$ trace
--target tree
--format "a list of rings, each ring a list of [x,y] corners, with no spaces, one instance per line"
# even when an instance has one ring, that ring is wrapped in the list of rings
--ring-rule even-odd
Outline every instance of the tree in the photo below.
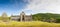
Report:
[[[8,21],[8,17],[6,13],[4,12],[1,17],[3,21]]]

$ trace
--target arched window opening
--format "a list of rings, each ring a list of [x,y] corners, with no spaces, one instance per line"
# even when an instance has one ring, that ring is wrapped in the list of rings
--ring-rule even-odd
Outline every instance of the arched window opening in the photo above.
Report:
[[[23,14],[22,19],[24,22],[24,16]]]

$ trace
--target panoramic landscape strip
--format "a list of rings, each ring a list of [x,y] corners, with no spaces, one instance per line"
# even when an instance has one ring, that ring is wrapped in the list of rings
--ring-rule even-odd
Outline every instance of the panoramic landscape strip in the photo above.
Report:
[[[60,27],[60,0],[0,0],[0,27]]]

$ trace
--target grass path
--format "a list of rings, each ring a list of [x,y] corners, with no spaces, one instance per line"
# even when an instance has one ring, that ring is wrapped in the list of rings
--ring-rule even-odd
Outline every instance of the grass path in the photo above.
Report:
[[[4,22],[1,21],[0,23],[0,27],[60,27],[60,24],[52,23],[50,23],[38,21],[26,22],[18,22],[16,21]]]

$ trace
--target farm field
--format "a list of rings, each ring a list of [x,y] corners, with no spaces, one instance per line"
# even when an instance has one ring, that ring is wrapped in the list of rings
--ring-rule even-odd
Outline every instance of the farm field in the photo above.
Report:
[[[59,22],[58,24],[56,23],[51,23],[45,22],[37,21],[25,22],[18,22],[16,21],[4,22],[1,21],[0,23],[0,27],[60,27],[60,26]]]

